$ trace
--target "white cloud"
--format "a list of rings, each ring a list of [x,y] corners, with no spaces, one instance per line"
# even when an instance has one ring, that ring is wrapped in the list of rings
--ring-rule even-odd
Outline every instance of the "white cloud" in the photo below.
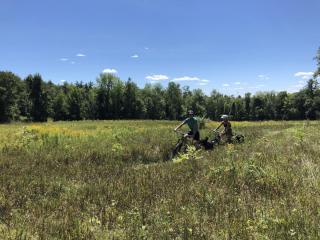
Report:
[[[255,86],[252,86],[248,87],[248,89],[259,89],[261,87]]]
[[[148,80],[155,81],[159,81],[168,80],[169,78],[168,76],[160,74],[156,75],[151,75],[144,77]]]
[[[70,60],[67,58],[59,58],[61,59],[59,60],[64,62]]]
[[[106,73],[115,74],[119,72],[115,69],[105,69],[102,71],[102,73]]]
[[[234,90],[244,90],[244,88],[242,87],[236,87],[238,88],[234,88]]]
[[[261,74],[257,76],[259,77],[258,78],[261,80],[268,80],[271,78],[266,75],[262,74]]]
[[[224,84],[221,86],[225,87],[229,87],[231,85],[229,84]]]
[[[193,77],[186,76],[182,77],[172,79],[172,81],[200,81],[201,79],[197,77]]]
[[[198,77],[197,77],[183,76],[185,77],[180,77],[172,79],[171,81],[197,81],[202,83],[209,83],[210,81],[206,79],[202,79]],[[203,85],[205,84],[201,84]]]
[[[137,54],[135,54],[130,57],[132,58],[139,58],[139,55]]]
[[[208,84],[207,82],[200,82],[199,84],[200,86],[204,86]]]
[[[75,56],[80,57],[86,57],[86,55],[81,53],[79,53]]]
[[[242,84],[240,83],[242,82],[236,82],[233,84],[238,85]]]
[[[62,83],[65,83],[67,81],[63,79],[64,80],[59,81]]]
[[[75,64],[75,61],[71,61],[71,64]]]
[[[145,50],[149,50],[149,47],[144,47]]]
[[[296,77],[301,77],[301,78],[306,80],[312,78],[313,74],[315,73],[313,72],[298,72],[293,75]]]

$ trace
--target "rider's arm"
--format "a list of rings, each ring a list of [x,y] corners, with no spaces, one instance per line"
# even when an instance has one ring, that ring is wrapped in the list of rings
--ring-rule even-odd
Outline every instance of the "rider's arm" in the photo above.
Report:
[[[218,130],[223,124],[222,122],[215,130]]]
[[[176,131],[182,127],[185,123],[185,121],[183,122],[174,129],[174,131]]]

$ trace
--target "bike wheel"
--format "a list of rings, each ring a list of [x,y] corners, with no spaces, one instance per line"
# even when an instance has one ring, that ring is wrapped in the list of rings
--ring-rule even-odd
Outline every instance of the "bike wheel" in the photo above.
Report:
[[[244,136],[240,134],[236,134],[238,135],[235,135],[234,140],[236,143],[243,143],[244,141]]]
[[[171,156],[170,155],[171,161],[174,157],[178,156],[177,155],[181,150],[183,145],[183,141],[181,140],[179,140],[178,143],[177,143],[172,151]]]

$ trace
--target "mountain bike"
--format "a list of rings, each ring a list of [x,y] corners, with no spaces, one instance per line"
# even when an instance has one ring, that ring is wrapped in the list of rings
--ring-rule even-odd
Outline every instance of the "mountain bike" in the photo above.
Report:
[[[220,133],[220,132],[215,129],[215,130],[212,131],[213,135],[213,138],[211,142],[215,145],[217,145],[225,143],[222,139]],[[239,134],[233,134],[231,138],[231,142],[232,144],[239,143],[243,143],[245,139],[244,136],[245,135]]]
[[[195,149],[200,149],[201,147],[201,143],[195,140],[194,140],[190,137],[186,136],[186,133],[184,133],[180,131],[174,131],[180,136],[171,153],[170,159],[172,159],[175,157],[180,153],[186,153],[187,151],[188,145],[193,145],[197,148]]]

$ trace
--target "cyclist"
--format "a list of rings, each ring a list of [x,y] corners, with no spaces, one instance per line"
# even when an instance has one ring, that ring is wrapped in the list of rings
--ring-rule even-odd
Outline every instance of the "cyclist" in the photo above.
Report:
[[[173,130],[176,131],[182,127],[183,125],[187,124],[190,129],[190,131],[186,134],[183,136],[186,137],[192,138],[197,141],[199,141],[200,140],[199,125],[198,119],[194,116],[194,114],[193,110],[189,110],[188,113],[188,118],[187,118],[178,126]]]
[[[228,115],[222,115],[221,118],[222,122],[221,123],[216,129],[217,130],[222,126],[224,126],[224,130],[223,131],[220,135],[220,137],[226,136],[227,142],[227,143],[231,143],[232,141],[232,136],[233,136],[231,124],[229,120],[227,119],[229,118]]]

